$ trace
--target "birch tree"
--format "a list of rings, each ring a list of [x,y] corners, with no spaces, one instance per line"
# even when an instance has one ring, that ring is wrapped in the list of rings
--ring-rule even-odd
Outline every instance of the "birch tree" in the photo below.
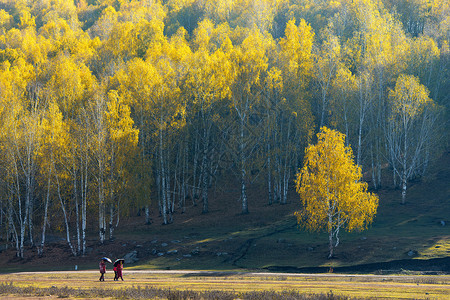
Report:
[[[387,133],[387,140],[389,148],[390,162],[395,174],[400,178],[400,182],[402,193],[402,205],[406,202],[407,181],[415,175],[417,171],[421,169],[421,164],[427,160],[422,159],[426,155],[426,151],[434,133],[438,114],[433,102],[429,97],[429,90],[419,82],[418,78],[408,75],[400,75],[395,85],[395,88],[389,92],[389,96],[391,105]]]
[[[228,54],[221,48],[210,50],[211,46],[211,36],[215,30],[214,26],[209,20],[205,20],[200,24],[196,31],[195,41],[198,48],[190,59],[191,66],[187,76],[186,87],[193,95],[195,108],[199,115],[202,147],[201,156],[201,171],[200,176],[201,180],[202,202],[203,202],[202,213],[206,213],[209,211],[208,202],[208,191],[209,179],[211,175],[209,172],[209,158],[211,155],[212,146],[211,135],[214,115],[216,110],[217,102],[229,96],[231,92],[230,88],[232,80],[231,65]],[[229,38],[224,38],[230,43]]]
[[[105,95],[97,94],[89,110],[90,118],[92,119],[93,131],[93,146],[92,151],[95,164],[95,176],[97,188],[98,210],[98,230],[100,243],[104,243],[106,236],[106,191],[105,184],[107,172],[107,128],[105,122],[105,118],[106,104]]]
[[[67,159],[68,130],[66,124],[63,122],[61,113],[55,102],[51,102],[47,112],[42,121],[41,125],[42,134],[40,138],[42,146],[39,150],[39,154],[40,173],[44,175],[41,179],[44,179],[44,186],[46,190],[41,240],[38,251],[40,255],[43,255],[46,237],[46,230],[49,222],[48,217],[53,195],[57,194],[58,197],[61,202],[61,209],[63,213],[66,232],[66,240],[73,254],[76,255],[70,236],[70,228],[66,210],[66,204],[61,195],[61,187],[60,178],[67,177],[67,171],[64,165]],[[57,191],[53,190],[55,186],[57,186]]]
[[[10,185],[10,203],[9,216],[10,224],[16,233],[17,257],[24,258],[24,248],[26,229],[28,230],[30,244],[34,244],[33,233],[33,203],[35,199],[37,161],[36,157],[39,146],[39,127],[41,107],[38,97],[28,97],[27,86],[35,77],[34,68],[19,57],[12,66],[8,61],[2,65],[2,87],[1,96],[2,100],[9,103],[3,107],[4,119],[3,129],[8,133],[5,137],[5,145],[7,161],[7,181]]]
[[[317,108],[319,123],[319,127],[324,126],[326,121],[326,115],[329,110],[329,105],[330,99],[329,94],[334,76],[339,66],[341,54],[341,49],[338,38],[329,32],[326,33],[326,38],[320,46],[315,48],[314,63],[315,78],[319,88],[320,97],[317,104]]]
[[[109,207],[109,238],[112,239],[114,230],[118,225],[120,218],[120,211],[121,201],[128,185],[131,181],[130,168],[132,160],[136,158],[139,130],[134,127],[134,122],[130,116],[130,108],[114,89],[108,93],[107,109],[105,113],[105,121],[107,129],[107,136],[108,140],[107,144],[108,158],[107,195],[108,195],[107,203]]]
[[[241,189],[241,193],[240,200],[242,204],[242,214],[248,214],[247,184],[248,176],[247,178],[248,156],[252,153],[252,149],[253,144],[248,140],[248,128],[250,115],[255,104],[259,101],[262,91],[262,78],[268,67],[268,60],[266,54],[266,47],[267,39],[254,28],[247,36],[239,47],[235,48],[232,54],[232,66],[235,78],[232,87],[232,108],[236,114],[238,124],[237,127],[237,148]]]
[[[378,197],[374,194],[367,192],[367,183],[361,182],[362,175],[360,167],[354,163],[352,149],[345,146],[345,135],[336,131],[323,127],[317,135],[318,143],[307,147],[303,166],[297,175],[296,182],[296,189],[300,196],[302,210],[295,213],[299,224],[312,231],[324,230],[328,232],[329,246],[328,259],[332,258],[334,254],[334,248],[338,246],[340,242],[339,234],[341,229],[349,231],[366,229],[372,222],[377,211],[378,203]]]

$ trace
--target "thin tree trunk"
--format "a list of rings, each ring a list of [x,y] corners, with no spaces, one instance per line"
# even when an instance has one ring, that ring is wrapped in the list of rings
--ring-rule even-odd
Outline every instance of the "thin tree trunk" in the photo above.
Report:
[[[208,144],[207,137],[206,128],[204,128],[203,141],[203,153],[201,170],[202,174],[202,197],[203,205],[202,212],[203,214],[208,213],[209,210],[208,205],[208,185],[207,166]]]
[[[184,145],[184,152],[183,159],[182,178],[181,189],[182,189],[181,193],[181,197],[180,206],[182,213],[184,213],[186,208],[186,204],[185,202],[187,194],[186,190],[187,190],[186,176],[187,166],[188,150],[187,143],[185,140]]]
[[[109,227],[109,239],[112,240],[113,240],[113,234],[114,228],[113,224],[114,214],[114,208],[112,203],[110,203],[110,210]]]
[[[166,188],[166,182],[165,169],[163,159],[164,161],[163,154],[163,143],[162,128],[160,128],[159,139],[160,143],[159,144],[159,148],[160,172],[161,188],[162,204],[162,208],[163,224],[168,224],[167,217],[167,209]]]
[[[145,220],[147,221],[145,221],[147,225],[151,224],[150,219],[150,207],[147,203],[147,205],[145,205]]]
[[[8,199],[8,207],[9,205],[8,211],[8,215],[9,231],[13,236],[15,244],[16,252],[16,256],[19,257],[21,252],[20,250],[19,239],[16,227],[14,223],[13,216],[12,197],[13,196],[9,196]]]
[[[198,127],[196,130],[194,147],[193,168],[192,172],[193,174],[192,194],[192,201],[194,206],[198,205],[197,204],[196,202],[197,192],[197,185],[196,181],[197,173],[198,157],[199,153],[200,152],[198,148],[199,148],[198,143],[199,145],[198,139],[198,135],[199,135],[198,131]]]
[[[405,204],[406,198],[407,182],[408,176],[407,172],[408,148],[407,139],[408,137],[407,132],[408,128],[407,123],[408,122],[404,121],[404,132],[405,130],[404,137],[404,146],[403,161],[402,168],[403,166],[402,175],[402,204]]]
[[[75,162],[73,165],[73,173],[74,179],[73,177],[74,191],[75,202],[76,216],[76,222],[77,242],[77,254],[81,254],[81,240],[80,223],[79,204],[78,192],[77,179],[77,174],[75,166]]]
[[[376,173],[376,169],[374,161],[373,146],[371,148],[371,170],[373,185],[374,189],[377,190],[377,184]]]
[[[28,205],[27,201],[29,200],[26,200],[25,205],[25,215],[26,216],[22,217],[22,206],[20,197],[18,198],[19,206],[19,210],[20,230],[20,258],[24,258],[24,247],[25,231],[27,222],[28,214]],[[20,194],[20,190],[18,188],[18,190]],[[25,198],[28,199],[28,197]]]
[[[44,219],[43,223],[41,239],[41,244],[39,248],[38,246],[38,255],[41,257],[44,251],[44,248],[46,236],[46,230],[48,219],[48,210],[50,194],[51,174],[51,169],[50,171],[49,177],[48,179],[47,192],[45,204],[44,213]]]
[[[104,244],[106,231],[105,216],[105,209],[104,190],[103,167],[101,162],[99,162],[99,184],[98,188],[99,206],[99,237],[100,243]]]
[[[329,252],[328,259],[334,258],[333,257],[334,253],[333,236],[333,231],[331,227],[329,230]],[[329,223],[332,223],[331,218],[331,216],[329,216]]]
[[[239,144],[240,149],[241,171],[241,190],[242,210],[242,214],[249,214],[248,205],[246,191],[246,160],[244,150],[244,118],[241,117],[240,136],[240,146]]]
[[[291,135],[291,126],[292,118],[290,115],[289,118],[288,129],[286,141],[284,147],[286,149],[284,152],[285,160],[283,174],[283,187],[282,204],[286,204],[287,202],[287,195],[290,176],[290,166],[288,166],[289,157],[290,157],[289,145],[291,138],[290,133]]]
[[[268,183],[268,204],[271,205],[272,205],[272,179],[271,159],[271,155],[270,140],[268,140],[267,143],[267,163],[268,175],[267,179]]]
[[[60,201],[61,207],[63,213],[66,231],[66,239],[69,246],[73,255],[76,256],[77,256],[75,249],[74,249],[70,239],[70,233],[69,222],[68,222],[66,210],[65,205],[62,199],[60,191],[60,184],[59,179],[56,174],[56,179],[57,187],[58,197]]]
[[[82,171],[81,175],[82,199],[82,252],[84,256],[86,253],[86,238],[87,216],[87,200],[88,178],[88,163],[87,152],[85,158],[85,159],[82,163],[82,170],[84,167],[84,176]]]

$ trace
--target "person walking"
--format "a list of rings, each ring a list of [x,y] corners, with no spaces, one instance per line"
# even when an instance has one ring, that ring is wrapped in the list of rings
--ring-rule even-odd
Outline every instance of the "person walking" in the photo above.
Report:
[[[99,281],[105,281],[104,279],[104,275],[106,272],[106,264],[104,260],[102,259],[99,264],[99,268],[101,276],[100,277]]]
[[[123,282],[122,270],[123,272],[123,261],[121,260],[118,264],[116,268],[117,268],[117,281],[120,277]]]
[[[114,281],[117,281],[118,279],[117,266],[114,266],[113,270],[115,274],[114,279]]]

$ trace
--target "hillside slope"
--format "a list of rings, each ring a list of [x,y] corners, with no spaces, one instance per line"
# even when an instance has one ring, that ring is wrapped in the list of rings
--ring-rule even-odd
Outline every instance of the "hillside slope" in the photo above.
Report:
[[[236,187],[221,191],[216,190],[211,193],[212,197],[210,213],[201,215],[201,205],[189,207],[185,214],[175,213],[173,225],[162,225],[161,217],[154,211],[151,225],[143,225],[143,217],[129,217],[117,233],[117,238],[100,246],[93,235],[89,245],[89,254],[85,257],[72,257],[65,243],[57,239],[49,245],[43,257],[38,257],[35,250],[30,249],[25,259],[14,258],[14,250],[5,250],[0,253],[0,268],[5,271],[32,270],[56,270],[83,269],[96,268],[98,259],[104,255],[113,258],[122,257],[128,254],[135,263],[126,266],[145,269],[213,269],[217,270],[252,269],[266,269],[278,271],[323,272],[332,269],[339,272],[373,272],[383,270],[395,272],[402,270],[437,271],[450,273],[450,152],[446,152],[433,168],[428,177],[410,184],[406,205],[401,205],[400,190],[386,188],[379,191],[380,205],[375,221],[369,230],[358,233],[342,233],[341,243],[336,250],[336,259],[326,260],[328,247],[326,234],[308,233],[298,227],[293,213],[298,209],[297,196],[293,190],[290,196],[291,201],[285,205],[267,205],[263,190],[253,185],[249,190],[250,215],[240,215],[239,192]]]

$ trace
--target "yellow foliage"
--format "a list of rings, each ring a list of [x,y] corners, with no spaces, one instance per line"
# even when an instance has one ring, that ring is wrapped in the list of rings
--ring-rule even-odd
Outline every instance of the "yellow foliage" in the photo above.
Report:
[[[4,34],[5,31],[10,29],[11,25],[12,27],[13,18],[9,13],[2,9],[0,9],[0,34]]]
[[[46,174],[47,176],[51,176],[52,169],[54,169],[53,165],[57,162],[62,163],[69,161],[74,158],[71,153],[70,148],[74,145],[69,137],[69,126],[63,121],[63,116],[56,102],[51,101],[48,110],[41,121],[39,129],[41,133],[40,138],[40,147],[38,152],[40,168],[40,172]],[[64,168],[60,168],[54,175],[62,176],[64,172]]]
[[[84,102],[85,98],[94,87],[96,83],[95,80],[87,66],[82,63],[77,63],[70,57],[63,55],[59,55],[53,64],[49,64],[47,72],[49,77],[50,77],[46,85],[46,91],[48,96],[58,102],[62,112],[66,115],[70,114],[72,117],[76,110],[82,108],[78,105]]]
[[[367,192],[367,184],[360,181],[362,177],[361,168],[354,163],[351,147],[345,147],[345,135],[322,126],[321,132],[317,134],[318,142],[314,145],[309,145],[306,150],[304,161],[304,165],[296,177],[296,189],[299,194],[302,207],[301,211],[296,212],[298,222],[310,230],[317,231],[324,229],[330,233],[345,227],[348,231],[357,230],[364,230],[372,222],[378,208],[378,197],[374,194]]]
[[[109,137],[116,148],[115,152],[118,164],[117,168],[120,169],[123,164],[123,161],[129,158],[133,158],[132,154],[136,151],[138,141],[139,131],[138,129],[134,128],[134,122],[130,115],[130,108],[119,95],[117,91],[113,90],[108,93],[107,110],[105,114],[106,121],[106,125],[109,131]]]
[[[195,43],[198,49],[190,56],[189,63],[189,72],[187,73],[186,86],[187,90],[192,92],[197,103],[201,103],[203,109],[209,107],[216,100],[230,96],[231,91],[230,87],[233,80],[233,76],[230,58],[228,54],[212,43],[210,39],[212,35],[215,35],[215,28],[211,21],[206,20],[201,23],[196,31]],[[232,45],[226,45],[227,51],[231,51]]]
[[[21,28],[34,27],[36,26],[35,21],[35,17],[32,16],[29,10],[24,10],[20,12],[20,26]]]
[[[408,121],[408,120],[413,119],[422,111],[426,104],[432,102],[428,95],[429,95],[429,91],[425,86],[421,85],[417,77],[401,74],[397,80],[394,90],[390,90],[389,96],[392,102],[393,108],[393,112],[401,117],[404,123]]]
[[[112,6],[109,6],[103,10],[102,14],[95,24],[91,29],[91,31],[93,35],[98,37],[102,40],[104,40],[108,38],[111,32],[112,32],[118,21],[118,17],[119,15],[116,11]]]
[[[282,71],[275,67],[272,67],[269,71],[267,75],[266,82],[268,88],[271,89],[275,89],[279,91],[282,91],[283,89],[283,84]]]
[[[268,63],[267,51],[271,41],[260,33],[257,28],[253,28],[248,34],[248,36],[243,40],[242,44],[235,48],[231,56],[236,76],[235,82],[242,86],[245,92],[250,93],[251,88],[254,86],[261,86],[263,78],[262,77],[263,73],[267,71]]]
[[[312,48],[313,47],[314,33],[310,25],[307,24],[305,20],[301,20],[299,25],[297,27],[295,19],[292,19],[286,24],[285,37],[280,40],[279,44],[281,48],[280,56],[284,63],[282,64],[287,68],[286,73],[293,77],[295,84],[306,85],[307,78],[311,76],[313,67]]]

